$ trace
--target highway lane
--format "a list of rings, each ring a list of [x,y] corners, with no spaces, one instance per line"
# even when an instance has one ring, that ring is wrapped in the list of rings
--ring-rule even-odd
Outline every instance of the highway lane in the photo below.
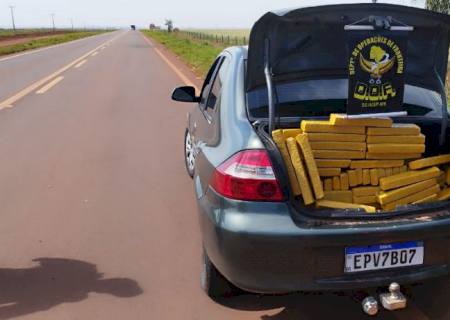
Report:
[[[122,31],[115,31],[81,39],[71,42],[64,43],[59,45],[24,52],[9,56],[0,57],[0,94],[0,101],[10,96],[48,74],[48,70],[58,70],[83,54],[86,53],[102,44],[106,43],[124,32]]]
[[[0,319],[208,319],[341,319],[365,319],[351,294],[295,294],[283,296],[244,295],[215,302],[205,296],[199,286],[201,243],[192,183],[184,171],[182,142],[188,105],[172,103],[168,98],[172,89],[183,82],[140,33],[130,31],[117,38],[109,47],[85,58],[85,62],[77,68],[73,66],[58,76],[64,77],[41,94],[29,93],[9,108],[0,111],[0,187],[2,263],[0,267]],[[411,308],[397,313],[383,313],[378,319],[450,319],[447,303],[449,286],[442,287],[440,294],[432,295],[433,286],[413,288],[414,297],[428,296],[434,305],[427,305],[425,297],[413,303]],[[61,65],[48,67],[40,76],[44,78],[58,69]],[[54,56],[53,49],[46,51],[49,60]],[[81,57],[90,47],[78,52]],[[172,59],[175,66],[180,63]]]

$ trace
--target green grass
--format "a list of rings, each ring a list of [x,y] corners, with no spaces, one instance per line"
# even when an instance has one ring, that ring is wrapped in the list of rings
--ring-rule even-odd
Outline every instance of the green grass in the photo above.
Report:
[[[51,36],[46,38],[31,40],[23,43],[6,46],[0,47],[0,55],[4,55],[16,53],[21,52],[27,50],[39,48],[71,41],[91,36],[105,32],[103,31],[84,31],[82,32],[76,32]]]
[[[155,31],[143,30],[142,32],[147,36],[164,45],[178,56],[193,69],[196,74],[204,77],[208,71],[214,60],[223,49],[223,47],[213,44],[207,41],[200,41],[184,38],[182,34],[170,33],[159,31]]]

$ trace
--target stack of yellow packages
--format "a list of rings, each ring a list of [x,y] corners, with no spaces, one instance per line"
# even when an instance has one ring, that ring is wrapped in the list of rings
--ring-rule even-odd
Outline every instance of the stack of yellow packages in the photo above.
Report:
[[[377,196],[377,200],[384,210],[394,210],[398,206],[412,204],[417,204],[435,201],[442,201],[450,199],[450,189],[444,185],[450,184],[450,170],[447,168],[445,173],[439,169],[438,165],[444,165],[450,163],[450,155],[435,156],[437,157],[426,158],[409,162],[408,166],[410,171],[399,174],[393,176],[380,179],[380,189],[382,190]],[[441,186],[445,187],[441,190]]]
[[[421,158],[425,148],[425,137],[418,126],[413,124],[394,124],[391,118],[372,118],[350,119],[344,115],[332,114],[329,121],[301,121],[301,129],[276,130],[272,133],[274,140],[278,146],[286,163],[290,181],[295,196],[302,196],[304,203],[308,205],[315,203],[320,207],[343,209],[362,209],[368,212],[375,212],[379,209],[392,210],[398,205],[424,202],[434,200],[445,200],[450,198],[450,188],[440,189],[450,184],[450,168],[444,174],[438,167],[430,169],[423,174],[410,171],[450,163],[450,155],[418,160],[425,163],[410,162],[408,168],[408,160]],[[429,190],[415,194],[424,185],[428,186]]]

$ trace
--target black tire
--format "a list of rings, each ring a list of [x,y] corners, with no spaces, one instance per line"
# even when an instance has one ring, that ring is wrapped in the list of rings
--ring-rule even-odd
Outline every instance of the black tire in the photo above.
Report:
[[[234,286],[220,273],[212,263],[204,250],[203,251],[202,263],[201,284],[202,288],[207,295],[212,298],[230,297],[234,295],[236,290]]]
[[[195,157],[191,138],[188,129],[186,129],[184,137],[184,158],[186,170],[188,174],[191,178],[193,178],[195,170]],[[189,154],[190,151],[193,154]],[[187,144],[191,144],[190,146]]]

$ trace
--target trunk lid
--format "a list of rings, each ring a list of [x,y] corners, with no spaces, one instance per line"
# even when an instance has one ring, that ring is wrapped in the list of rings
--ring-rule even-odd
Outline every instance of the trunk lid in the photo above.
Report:
[[[274,83],[314,79],[344,79],[348,77],[348,67],[347,36],[344,27],[357,22],[370,16],[387,17],[392,17],[392,26],[396,25],[395,20],[415,28],[408,34],[408,51],[405,75],[405,84],[416,86],[437,92],[441,92],[441,85],[436,75],[445,81],[447,72],[449,47],[450,21],[450,16],[416,8],[387,4],[344,4],[304,8],[281,12],[270,12],[264,15],[254,26],[250,36],[246,85],[247,93],[266,85],[264,70],[266,62],[270,65]]]

